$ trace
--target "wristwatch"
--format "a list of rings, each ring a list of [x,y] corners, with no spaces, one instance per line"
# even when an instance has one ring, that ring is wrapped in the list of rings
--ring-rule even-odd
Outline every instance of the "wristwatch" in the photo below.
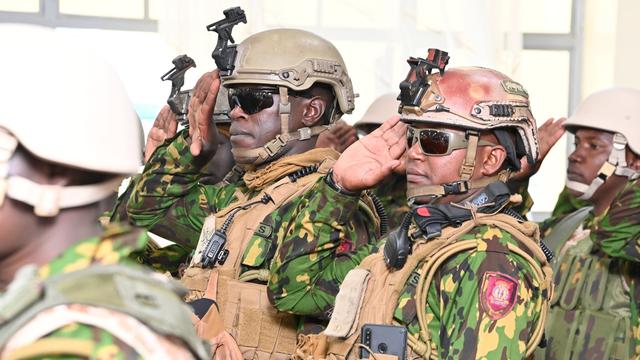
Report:
[[[333,177],[333,169],[330,169],[325,177],[325,181],[329,186],[330,187],[339,193],[344,195],[351,196],[359,196],[360,192],[359,191],[357,192],[349,191],[343,188],[338,184],[335,181]]]

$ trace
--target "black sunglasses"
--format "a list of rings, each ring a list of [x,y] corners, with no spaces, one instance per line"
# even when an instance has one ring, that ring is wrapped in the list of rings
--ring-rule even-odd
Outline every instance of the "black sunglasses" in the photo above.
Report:
[[[238,106],[247,114],[250,115],[255,114],[263,110],[271,107],[274,103],[273,95],[278,93],[277,88],[238,87],[240,88],[228,88],[228,97],[229,105],[231,110]]]
[[[251,115],[255,114],[265,109],[272,107],[274,103],[274,95],[279,93],[278,88],[264,87],[240,87],[236,88],[228,88],[228,98],[230,109],[232,110],[238,105],[246,114]],[[311,98],[312,96],[303,91],[295,91],[289,90],[288,95],[292,97],[296,97]]]

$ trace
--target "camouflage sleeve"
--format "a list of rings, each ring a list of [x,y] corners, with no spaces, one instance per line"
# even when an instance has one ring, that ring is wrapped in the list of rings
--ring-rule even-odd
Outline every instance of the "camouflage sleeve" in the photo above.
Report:
[[[375,237],[358,231],[356,223],[364,224],[370,228],[375,228],[374,224],[365,224],[364,216],[357,211],[359,198],[341,194],[330,188],[322,177],[304,196],[293,211],[287,227],[283,227],[278,235],[279,243],[270,268],[271,277],[268,283],[268,293],[271,303],[279,310],[301,315],[311,315],[318,318],[329,318],[339,287],[347,272],[359,264],[363,258],[375,251],[374,247]]]
[[[148,228],[154,233],[173,241],[187,248],[192,249],[196,247],[199,236],[205,217],[218,208],[216,203],[220,187],[212,185],[200,185],[199,180],[204,160],[195,158],[190,154],[186,131],[182,131],[176,137],[157,148],[152,157],[147,163],[132,193],[127,205],[127,211],[130,221],[135,225]]]
[[[541,305],[539,286],[534,277],[530,264],[520,257],[509,252],[504,245],[508,242],[513,242],[511,235],[494,227],[488,227],[481,232],[480,247],[486,246],[487,250],[462,253],[456,256],[441,267],[430,287],[426,312],[433,315],[435,321],[431,321],[429,331],[441,358],[480,359],[511,359],[522,358],[526,344],[540,315]]]
[[[628,185],[624,189],[615,199],[605,216],[601,219],[596,219],[597,223],[592,228],[591,238],[598,247],[609,256],[620,258],[635,262],[640,262],[640,186],[638,186],[638,180],[626,184]]]
[[[112,223],[128,223],[127,204],[131,195],[134,190],[135,186],[140,178],[140,173],[129,178],[129,182],[125,191],[117,199],[114,208],[110,211],[109,222]]]

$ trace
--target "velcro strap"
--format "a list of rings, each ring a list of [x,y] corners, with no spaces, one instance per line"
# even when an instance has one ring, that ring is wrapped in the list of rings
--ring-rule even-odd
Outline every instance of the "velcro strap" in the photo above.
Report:
[[[479,139],[479,134],[476,132],[467,132],[468,136],[468,143],[465,158],[460,170],[460,178],[463,180],[469,180],[472,176],[475,164],[475,160]]]
[[[279,89],[279,94],[280,100],[279,107],[279,111],[281,122],[281,134],[287,134],[289,131],[289,117],[291,110],[291,105],[289,101],[288,92],[288,88],[280,86]]]
[[[60,209],[71,208],[91,204],[103,199],[115,192],[122,179],[118,177],[96,184],[64,187],[55,185],[49,185],[39,184],[23,177],[13,176],[8,178],[7,190],[7,196],[13,199],[30,205],[34,207],[34,212],[37,216],[46,217],[52,217],[57,215]]]

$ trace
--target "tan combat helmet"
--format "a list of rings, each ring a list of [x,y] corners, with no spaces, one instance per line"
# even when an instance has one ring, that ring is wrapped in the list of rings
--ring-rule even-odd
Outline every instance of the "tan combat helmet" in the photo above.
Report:
[[[400,104],[397,93],[387,93],[376,98],[370,105],[361,119],[354,124],[359,138],[363,137],[375,128],[381,125],[386,120],[399,113],[399,106]]]
[[[20,33],[19,37],[5,36],[0,37],[0,46],[7,55],[0,58],[0,67],[8,70],[2,75],[6,86],[0,87],[0,97],[5,105],[0,107],[0,205],[5,196],[33,206],[36,216],[55,216],[61,209],[87,205],[103,199],[114,193],[123,177],[135,173],[142,162],[142,129],[138,118],[122,84],[110,66],[89,51],[61,39],[59,34],[51,29],[24,25],[0,25],[2,33]],[[89,171],[114,174],[113,178],[102,183],[65,187],[39,184],[30,179],[15,175],[9,176],[8,169],[9,160],[13,155],[18,144],[39,158],[52,163]]]
[[[289,132],[289,124],[290,104],[288,98],[288,90],[297,91],[307,90],[317,83],[323,83],[332,87],[339,109],[331,117],[331,123],[340,118],[342,113],[351,113],[354,108],[354,94],[352,84],[342,57],[336,48],[328,41],[310,32],[293,29],[273,29],[252,35],[238,45],[234,71],[229,76],[222,76],[222,84],[225,88],[240,85],[268,85],[278,87],[280,97],[279,112],[281,120],[281,134],[260,148],[247,150],[233,149],[234,154],[249,158],[255,158],[254,164],[259,164],[271,160],[290,141],[308,139],[327,129],[327,125],[301,128],[294,132]]]
[[[598,174],[590,184],[585,184],[574,181],[567,180],[566,186],[571,189],[582,193],[579,199],[589,199],[608,177],[614,174],[634,180],[640,177],[640,172],[627,167],[625,153],[626,145],[636,154],[640,154],[640,90],[628,88],[612,88],[591,94],[578,107],[574,114],[567,120],[565,127],[573,133],[580,128],[590,128],[614,133],[613,146],[608,159],[599,170]]]
[[[409,58],[411,69],[406,80],[401,83],[400,108],[402,121],[410,124],[419,123],[449,126],[466,129],[467,153],[460,170],[460,180],[447,184],[423,186],[408,189],[409,200],[418,196],[439,196],[464,193],[470,189],[483,187],[494,181],[506,181],[512,171],[519,171],[521,158],[525,156],[531,164],[538,157],[538,148],[536,123],[531,111],[527,92],[521,85],[500,72],[486,68],[474,67],[444,69],[448,61],[447,53],[436,49],[430,49],[426,59]],[[508,169],[493,177],[474,182],[470,181],[475,165],[475,157],[481,131],[493,131],[500,143],[507,151],[507,165]],[[515,133],[515,144],[511,139],[508,129]],[[436,68],[438,72],[430,74]]]

